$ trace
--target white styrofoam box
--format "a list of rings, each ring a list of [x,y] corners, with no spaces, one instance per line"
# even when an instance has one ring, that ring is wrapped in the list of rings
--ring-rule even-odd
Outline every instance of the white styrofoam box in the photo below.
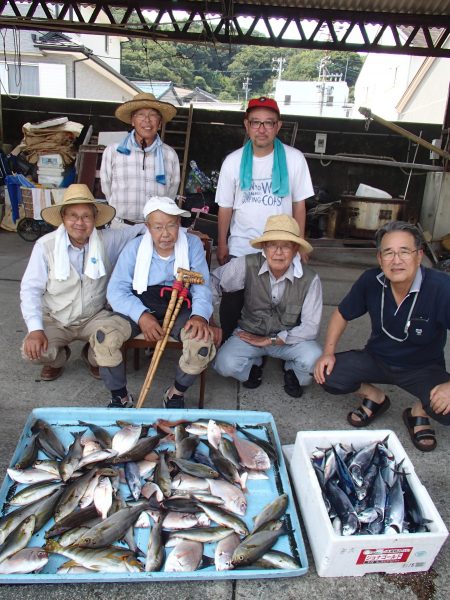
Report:
[[[63,180],[63,176],[40,175],[38,175],[38,176],[38,182],[43,185],[50,186],[59,187]]]
[[[355,194],[356,197],[377,198],[392,199],[392,196],[387,192],[383,190],[361,183],[358,187]]]
[[[58,176],[62,176],[65,170],[64,167],[39,167],[37,170],[38,175]]]
[[[290,470],[315,562],[318,575],[324,577],[357,576],[375,572],[400,573],[425,571],[429,569],[448,536],[448,532],[426,489],[417,476],[412,464],[395,433],[389,430],[358,431],[344,430],[318,431],[298,432],[290,466]],[[429,532],[414,533],[342,536],[334,531],[322,498],[322,493],[311,460],[312,453],[317,447],[322,448],[341,443],[352,444],[357,450],[372,442],[384,440],[388,435],[388,446],[394,454],[397,463],[403,460],[402,466],[408,474],[408,481],[425,517],[433,522],[428,524]]]
[[[54,168],[56,167],[60,168],[64,168],[64,162],[62,156],[59,154],[41,154],[38,159],[38,167],[50,167]]]

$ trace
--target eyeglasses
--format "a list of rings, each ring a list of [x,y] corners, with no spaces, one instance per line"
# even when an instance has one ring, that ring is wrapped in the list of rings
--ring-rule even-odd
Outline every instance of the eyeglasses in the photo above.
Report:
[[[95,219],[94,215],[90,214],[91,215],[79,215],[67,214],[63,216],[65,220],[71,223],[75,223],[79,221],[80,220],[84,223],[89,223],[95,220]]]
[[[160,225],[149,225],[150,230],[158,234],[161,234],[164,230],[168,233],[173,233],[178,229],[179,225],[178,223],[170,223],[164,226]]]
[[[264,128],[264,129],[269,131],[274,129],[274,128],[278,121],[268,120],[263,121],[254,119],[255,120],[250,120],[248,121],[250,128],[254,130],[258,130],[261,126],[261,124]]]
[[[138,113],[133,115],[133,119],[134,118],[140,121],[155,119],[159,119],[160,117],[159,113],[155,113],[157,112],[153,113],[147,114],[142,114]]]
[[[267,249],[274,253],[278,250],[279,250],[284,253],[289,253],[292,249],[292,244],[287,243],[283,244],[275,242],[266,242],[265,247]]]
[[[414,253],[418,252],[418,249],[412,250],[405,248],[403,248],[398,251],[394,251],[389,249],[380,251],[380,256],[383,261],[389,262],[393,260],[396,255],[401,260],[406,261],[410,259]]]

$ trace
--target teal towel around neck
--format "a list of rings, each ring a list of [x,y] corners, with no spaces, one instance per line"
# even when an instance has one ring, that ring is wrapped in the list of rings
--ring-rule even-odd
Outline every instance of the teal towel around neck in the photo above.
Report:
[[[275,137],[274,144],[274,154],[272,176],[272,192],[283,198],[289,194],[289,182],[286,158],[285,150],[280,140]],[[244,146],[240,166],[240,186],[242,190],[249,190],[251,186],[252,181],[253,147],[250,139]]]

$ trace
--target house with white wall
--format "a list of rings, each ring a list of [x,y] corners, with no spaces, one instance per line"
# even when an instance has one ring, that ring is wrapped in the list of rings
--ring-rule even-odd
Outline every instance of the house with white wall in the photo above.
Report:
[[[352,118],[364,118],[358,111],[360,106],[368,108],[375,114],[387,120],[432,123],[442,123],[448,99],[450,76],[450,59],[438,57],[426,57],[389,54],[368,54],[355,85],[355,99]],[[450,40],[443,45],[450,48]]]
[[[349,90],[347,82],[333,78],[319,81],[299,81],[277,80],[275,86],[275,98],[283,115],[299,115],[333,117],[342,118],[348,117],[351,107],[348,102]]]
[[[1,92],[11,95],[32,95],[57,98],[74,98],[123,102],[139,92],[139,88],[120,74],[120,44],[128,38],[103,35],[92,35],[7,29],[4,35],[4,45],[3,56],[0,62],[0,72]]]

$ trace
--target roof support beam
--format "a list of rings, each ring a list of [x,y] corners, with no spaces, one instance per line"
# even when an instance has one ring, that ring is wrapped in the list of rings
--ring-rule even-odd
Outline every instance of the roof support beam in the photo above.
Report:
[[[149,0],[139,1],[111,0],[91,4],[92,13],[87,17],[86,2],[67,0],[60,2],[58,17],[53,14],[54,3],[38,0],[26,4],[16,0],[0,0],[0,27],[16,27],[22,29],[92,33],[149,38],[191,43],[200,42],[231,44],[240,44],[312,49],[407,54],[412,55],[450,57],[450,48],[445,48],[444,44],[450,37],[450,15],[419,15],[314,9],[234,3],[229,0],[221,1],[179,0],[171,2],[164,0]],[[250,25],[244,30],[238,20],[239,16],[250,18]],[[36,17],[37,8],[44,11],[48,18]],[[7,6],[13,9],[14,15],[3,14]],[[303,21],[312,21],[309,33]],[[400,31],[399,27],[407,28],[407,38]],[[261,28],[268,33],[261,38]],[[185,11],[184,16],[176,11]],[[377,31],[372,25],[380,26]],[[279,21],[268,21],[275,18]]]

